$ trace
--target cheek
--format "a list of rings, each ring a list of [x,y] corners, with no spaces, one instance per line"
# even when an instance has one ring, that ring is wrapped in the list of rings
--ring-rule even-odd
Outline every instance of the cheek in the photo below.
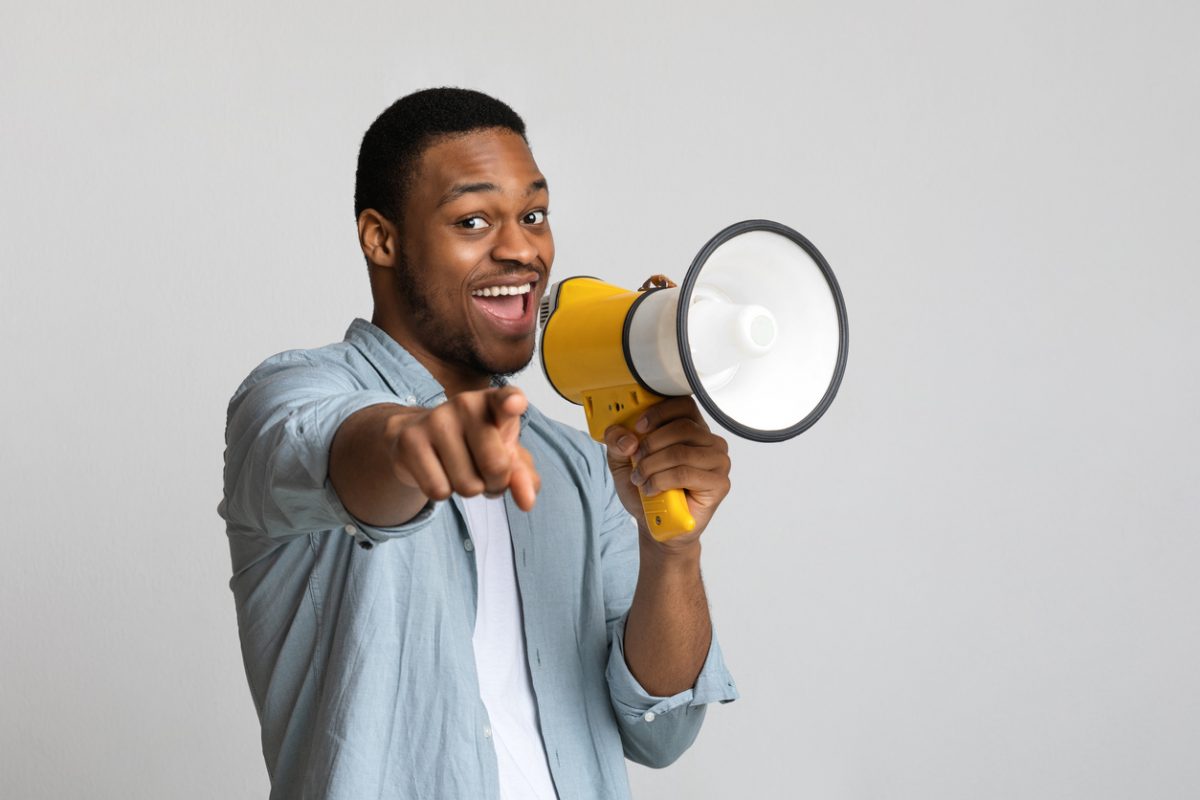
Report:
[[[477,242],[465,241],[459,237],[449,237],[436,243],[427,253],[429,257],[426,263],[431,287],[436,287],[435,293],[449,302],[457,302],[467,298],[467,283],[477,264],[486,253]]]

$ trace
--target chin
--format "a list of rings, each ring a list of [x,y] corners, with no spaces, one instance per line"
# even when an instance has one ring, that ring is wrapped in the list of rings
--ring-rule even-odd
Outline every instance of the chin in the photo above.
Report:
[[[511,376],[523,371],[532,362],[533,354],[533,348],[531,347],[526,351],[519,354],[498,355],[487,359],[486,363],[491,374],[501,376]]]

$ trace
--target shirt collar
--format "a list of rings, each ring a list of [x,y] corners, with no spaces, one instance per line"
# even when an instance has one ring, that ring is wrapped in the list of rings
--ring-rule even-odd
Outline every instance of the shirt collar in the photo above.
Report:
[[[384,330],[361,318],[355,318],[347,330],[344,340],[360,351],[379,373],[392,391],[407,402],[424,407],[435,406],[446,400],[445,390],[424,366]],[[492,380],[492,385],[497,387],[507,385],[508,381],[496,375]]]
[[[437,405],[445,399],[445,391],[424,366],[388,334],[384,330],[361,318],[355,318],[347,330],[345,340],[359,350],[378,372],[385,382],[393,392],[409,403],[426,407]]]

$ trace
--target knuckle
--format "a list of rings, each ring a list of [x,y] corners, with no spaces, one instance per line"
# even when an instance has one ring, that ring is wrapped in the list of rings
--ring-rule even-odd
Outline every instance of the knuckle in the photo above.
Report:
[[[680,428],[678,419],[665,422],[654,431],[658,434],[657,439],[660,441],[669,440],[673,440],[679,437],[680,433]]]
[[[679,489],[685,489],[690,485],[683,470],[677,468],[663,473],[662,490]]]
[[[396,441],[401,451],[413,451],[424,441],[424,433],[418,425],[412,425],[403,429],[398,433]]]
[[[668,459],[675,462],[685,462],[689,454],[690,449],[687,445],[680,443],[669,446],[660,452]]]
[[[451,488],[448,483],[440,480],[434,480],[429,482],[428,488],[424,490],[428,497],[435,500],[445,500],[449,498],[452,492]]]
[[[453,429],[457,427],[457,422],[450,413],[439,408],[429,416],[424,425],[429,431],[431,435],[444,435]]]
[[[467,497],[471,497],[476,496],[484,492],[487,488],[483,480],[473,476],[462,478],[456,487],[457,492],[462,496]]]
[[[510,461],[501,454],[490,453],[483,455],[477,459],[476,465],[480,471],[485,476],[491,476],[498,477],[502,476],[510,470]]]
[[[470,392],[463,392],[450,399],[446,405],[448,409],[455,416],[463,420],[473,419],[478,413],[475,403]]]
[[[648,477],[660,468],[663,458],[662,453],[651,453],[641,458],[637,463],[637,469],[644,476]]]
[[[663,492],[676,486],[675,470],[666,470],[657,472],[647,477],[644,486],[649,487],[656,492]]]

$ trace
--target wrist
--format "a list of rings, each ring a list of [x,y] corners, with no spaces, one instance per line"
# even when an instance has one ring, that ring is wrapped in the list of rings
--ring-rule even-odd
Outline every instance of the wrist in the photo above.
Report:
[[[661,542],[654,539],[644,526],[640,526],[642,535],[639,540],[640,559],[643,569],[649,568],[663,571],[698,572],[700,563],[701,547],[699,538],[681,537]]]

